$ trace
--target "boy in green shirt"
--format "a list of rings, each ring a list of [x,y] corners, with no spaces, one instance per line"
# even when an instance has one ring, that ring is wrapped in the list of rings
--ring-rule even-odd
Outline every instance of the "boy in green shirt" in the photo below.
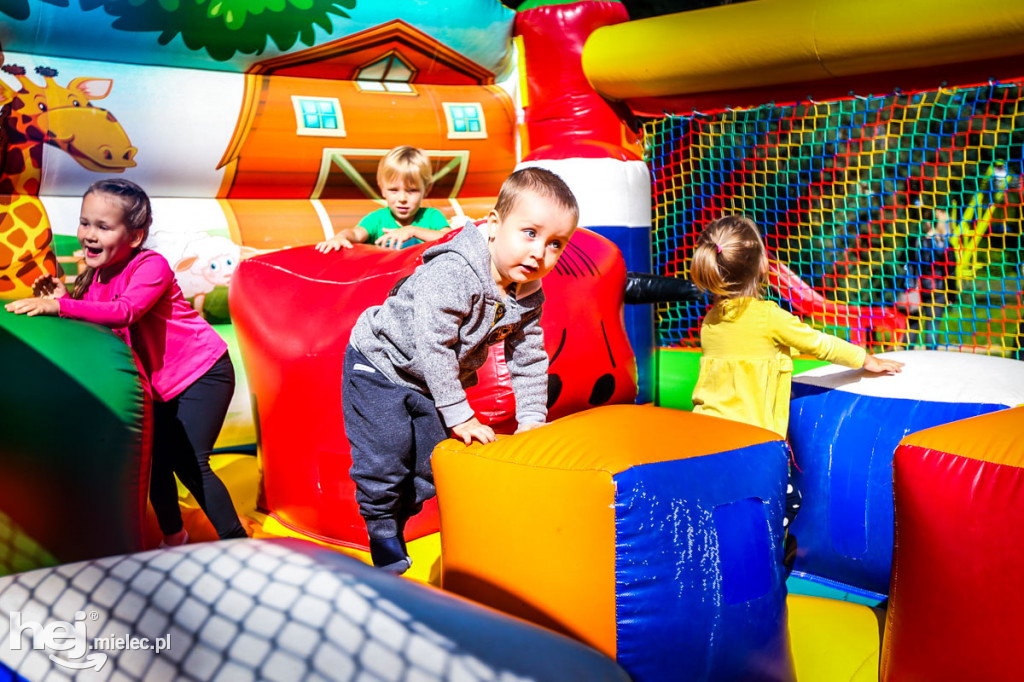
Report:
[[[316,249],[322,253],[352,247],[353,243],[372,243],[387,248],[397,249],[439,239],[451,229],[443,213],[433,208],[421,208],[421,201],[433,184],[429,159],[422,150],[409,146],[399,146],[388,152],[378,164],[377,182],[387,207],[376,210],[363,217],[355,227],[343,229],[330,238],[317,244]]]

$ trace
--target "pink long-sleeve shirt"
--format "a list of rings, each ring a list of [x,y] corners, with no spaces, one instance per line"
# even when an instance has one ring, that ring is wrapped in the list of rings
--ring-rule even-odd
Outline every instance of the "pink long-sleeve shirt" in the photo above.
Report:
[[[82,298],[78,300],[66,296],[59,299],[61,317],[91,322],[109,327],[135,350],[150,382],[155,400],[170,401],[207,371],[227,350],[227,344],[185,299],[165,258],[155,251],[143,250],[122,265],[99,270]]]

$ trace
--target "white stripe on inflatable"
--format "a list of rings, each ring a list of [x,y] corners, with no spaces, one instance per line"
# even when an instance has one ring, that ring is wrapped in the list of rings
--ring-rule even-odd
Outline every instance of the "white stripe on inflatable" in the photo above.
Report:
[[[325,239],[329,239],[334,236],[335,232],[333,228],[333,224],[327,211],[319,199],[311,199],[310,202],[314,209],[322,227]]]
[[[995,404],[1009,406],[1024,404],[1024,362],[1004,358],[955,352],[915,350],[883,353],[877,355],[905,363],[901,373],[892,376],[872,374],[862,370],[855,370],[836,365],[828,365],[811,370],[794,377],[794,383],[818,386],[868,396],[950,403]]]
[[[649,170],[643,161],[622,161],[614,159],[588,158],[537,160],[520,163],[517,168],[540,167],[558,174],[569,186],[575,195],[580,207],[579,227],[625,226],[649,228],[651,223],[651,184]]]

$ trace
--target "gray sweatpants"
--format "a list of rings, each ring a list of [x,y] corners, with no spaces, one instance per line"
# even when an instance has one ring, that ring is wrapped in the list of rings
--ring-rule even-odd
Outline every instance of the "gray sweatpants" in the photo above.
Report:
[[[350,474],[356,485],[356,497],[370,537],[380,539],[402,536],[406,521],[420,510],[424,502],[435,494],[430,458],[433,450],[447,435],[433,401],[428,396],[393,383],[374,367],[360,352],[350,345],[345,354],[342,381],[342,400],[345,431],[350,444],[352,461]]]

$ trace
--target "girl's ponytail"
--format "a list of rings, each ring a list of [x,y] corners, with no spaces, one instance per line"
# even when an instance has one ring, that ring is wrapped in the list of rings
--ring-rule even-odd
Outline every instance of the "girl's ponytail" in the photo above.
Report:
[[[71,299],[81,299],[91,284],[95,274],[95,269],[89,266],[84,266],[75,278],[74,287],[70,293]]]
[[[718,261],[718,257],[721,252],[721,247],[702,235],[697,244],[691,260],[691,279],[698,288],[715,296],[728,296],[729,292]]]

